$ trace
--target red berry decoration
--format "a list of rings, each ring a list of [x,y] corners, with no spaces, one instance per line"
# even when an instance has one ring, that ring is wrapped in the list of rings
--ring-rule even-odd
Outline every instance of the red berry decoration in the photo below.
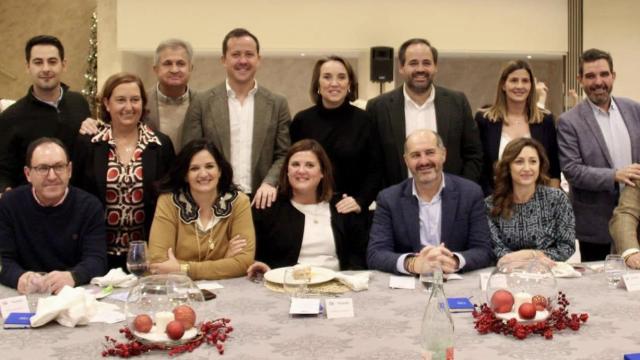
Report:
[[[177,340],[181,339],[184,334],[185,330],[184,326],[183,325],[180,321],[175,320],[168,323],[166,328],[166,332],[168,337],[173,340]]]
[[[190,306],[186,305],[180,305],[173,309],[173,312],[175,320],[181,322],[185,330],[191,329],[195,324],[196,318],[196,314],[194,310]]]
[[[536,306],[536,310],[538,311],[542,311],[546,309],[548,304],[547,298],[541,295],[535,295],[532,299],[532,303]]]
[[[536,314],[536,307],[534,304],[530,303],[524,303],[519,306],[518,312],[519,316],[523,319],[527,319],[527,320],[535,318]]]
[[[513,296],[511,292],[506,290],[502,289],[495,291],[491,298],[491,303],[493,310],[497,313],[504,313],[511,312],[515,301]]]
[[[563,292],[559,292],[557,300],[557,308],[546,307],[550,312],[548,319],[526,324],[519,323],[514,317],[508,320],[503,320],[497,317],[495,311],[488,304],[475,305],[472,313],[475,328],[479,334],[485,334],[492,333],[501,334],[523,340],[532,334],[537,334],[549,340],[553,339],[554,333],[568,329],[578,331],[588,320],[590,316],[586,313],[569,313],[568,308],[569,302],[566,296]],[[532,303],[527,303],[529,308],[533,307],[533,313],[535,318],[535,305]],[[524,318],[521,312],[520,316]],[[530,308],[528,311],[532,312]]]
[[[150,316],[146,314],[139,314],[141,315],[137,315],[134,319],[133,324],[135,331],[142,333],[148,333],[151,329],[153,325],[153,322]]]

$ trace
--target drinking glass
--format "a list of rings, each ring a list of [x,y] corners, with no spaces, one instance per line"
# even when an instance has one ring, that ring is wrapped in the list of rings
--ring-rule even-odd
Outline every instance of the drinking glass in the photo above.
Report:
[[[419,281],[424,287],[426,292],[431,292],[433,285],[435,281],[434,276],[434,272],[439,269],[441,271],[438,261],[431,261],[425,260],[422,264],[420,271]]]
[[[138,240],[136,241],[131,241],[129,244],[129,248],[127,256],[127,267],[128,271],[134,275],[139,278],[143,276],[149,269],[149,263],[147,255],[147,243],[144,241]]]
[[[31,311],[35,313],[37,310],[39,299],[47,297],[51,295],[51,291],[49,287],[44,284],[44,277],[48,274],[45,272],[34,272],[28,279],[27,290],[26,288],[27,296],[27,300]]]
[[[618,285],[622,279],[623,274],[625,274],[627,270],[624,260],[621,255],[610,254],[606,256],[604,264],[604,271],[607,279],[608,287],[611,289],[615,289]]]
[[[310,279],[306,278],[295,279],[294,274],[294,270],[292,266],[291,268],[287,268],[284,272],[283,285],[284,291],[288,294],[290,298],[303,298],[307,293],[307,285]]]

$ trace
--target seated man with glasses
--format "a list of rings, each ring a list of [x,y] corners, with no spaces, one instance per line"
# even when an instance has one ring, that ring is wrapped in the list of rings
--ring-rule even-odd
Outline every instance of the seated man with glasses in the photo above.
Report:
[[[27,147],[26,162],[24,172],[29,184],[20,186],[0,197],[0,253],[2,257],[2,268],[0,272],[0,283],[17,289],[19,293],[26,293],[29,284],[39,284],[40,290],[58,293],[66,284],[71,287],[88,283],[91,278],[103,275],[106,271],[106,237],[103,207],[98,199],[85,191],[69,186],[72,164],[69,159],[68,152],[60,140],[53,138],[39,138]]]

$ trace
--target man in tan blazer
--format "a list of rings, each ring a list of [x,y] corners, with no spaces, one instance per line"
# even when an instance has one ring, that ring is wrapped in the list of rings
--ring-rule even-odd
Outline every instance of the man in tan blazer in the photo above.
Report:
[[[243,192],[251,194],[253,198],[252,204],[259,208],[269,207],[276,198],[279,172],[290,144],[289,129],[291,118],[286,99],[257,84],[255,74],[260,63],[259,43],[256,37],[245,29],[237,28],[228,33],[223,40],[221,63],[225,68],[227,77],[225,82],[196,96],[192,101],[186,114],[183,132],[183,144],[193,139],[204,137],[213,141],[232,165],[234,173],[234,183],[238,184]]]
[[[638,233],[638,227],[640,223],[640,180],[635,180],[635,186],[626,186],[622,192],[618,205],[614,210],[612,218],[609,225],[609,229],[616,248],[616,252],[622,254],[627,265],[631,268],[636,269],[640,269],[640,247]]]

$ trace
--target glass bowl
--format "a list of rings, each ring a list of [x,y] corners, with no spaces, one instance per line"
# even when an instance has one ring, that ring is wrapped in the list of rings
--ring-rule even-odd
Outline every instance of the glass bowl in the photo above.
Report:
[[[487,302],[498,318],[507,320],[514,318],[520,322],[534,322],[547,319],[557,300],[557,282],[550,268],[540,261],[534,259],[526,261],[515,261],[502,264],[496,267],[490,276],[487,285]],[[533,309],[529,304],[521,309],[521,305],[526,303],[533,304]]]
[[[194,339],[198,334],[198,326],[201,320],[198,315],[203,313],[204,297],[201,291],[189,277],[181,273],[172,274],[153,275],[140,278],[138,282],[129,292],[125,306],[125,312],[127,319],[127,323],[133,335],[142,341],[167,345],[178,345]],[[184,333],[178,340],[172,340],[166,332],[167,324],[174,320],[178,320],[183,324]]]

